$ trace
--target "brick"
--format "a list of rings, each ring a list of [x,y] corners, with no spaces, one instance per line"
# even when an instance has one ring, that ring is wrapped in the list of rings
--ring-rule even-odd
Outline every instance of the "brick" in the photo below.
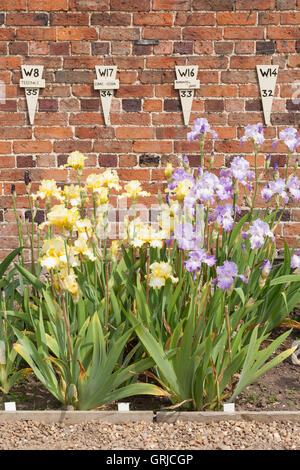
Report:
[[[55,99],[43,99],[39,100],[39,111],[42,112],[56,112],[58,109],[58,101]]]
[[[145,27],[143,30],[142,34],[142,38],[145,39],[157,39],[162,40],[160,39],[171,40],[176,40],[181,39],[181,28],[177,27],[168,28],[162,27]]]
[[[15,112],[17,112],[17,104],[15,100],[10,100],[6,99],[4,103],[0,102],[0,111]]]
[[[69,57],[64,59],[64,69],[73,69],[71,70],[78,69],[90,69],[94,70],[96,65],[99,65],[99,59],[96,57],[81,57],[79,61],[78,59],[73,57]]]
[[[141,111],[141,99],[123,99],[122,102],[122,107],[123,111],[128,112],[136,112]]]
[[[300,19],[300,12],[290,12],[288,13],[282,13],[280,23],[283,25],[299,25]]]
[[[9,54],[12,55],[21,55],[23,56],[28,55],[28,43],[26,42],[13,42],[9,44]]]
[[[132,51],[132,55],[148,55],[152,54],[153,47],[152,45],[134,44]]]
[[[254,52],[255,41],[237,41],[235,44],[235,54],[253,54]]]
[[[24,40],[45,41],[55,41],[56,39],[56,33],[55,29],[49,28],[45,28],[42,27],[38,28],[21,28],[17,30],[16,35],[16,39],[19,40]]]
[[[114,168],[118,166],[118,159],[117,155],[99,155],[98,160],[99,166],[106,168],[104,167]]]
[[[211,99],[205,101],[205,111],[209,113],[212,112],[223,112],[225,108],[224,105],[224,100],[217,100]]]
[[[26,156],[17,155],[17,167],[20,168],[27,168],[34,167],[36,166],[36,162],[32,155]]]
[[[187,27],[183,28],[183,39],[186,40],[221,40],[222,38],[222,28],[214,27],[216,28],[208,27],[200,27],[202,26],[197,27],[189,26],[191,27]]]
[[[292,10],[296,8],[296,0],[276,0],[276,9],[279,10]]]
[[[293,53],[296,52],[296,41],[292,40],[290,41],[282,40],[278,40],[280,41],[276,41],[276,44],[277,52]]]
[[[298,27],[274,26],[270,26],[268,27],[267,28],[267,36],[269,39],[273,39],[277,40],[282,39],[291,39],[291,40],[300,38],[300,28]]]
[[[229,55],[233,52],[233,42],[222,41],[220,42],[216,42],[214,45],[215,50],[216,54]]]
[[[44,42],[41,41],[37,42],[30,42],[29,45],[29,54],[32,55],[48,55],[49,53],[49,44],[48,42]]]
[[[148,127],[144,127],[138,126],[140,127],[120,127],[116,129],[116,138],[124,140],[123,139],[127,140],[134,139],[154,139],[155,137],[155,129],[153,128]]]
[[[54,43],[50,43],[50,55],[56,55],[60,56],[69,55],[70,53],[70,43],[66,42],[56,42]]]
[[[119,158],[119,166],[122,167],[128,167],[132,168],[136,166],[137,164],[137,156],[135,155],[129,155],[125,154],[127,155],[120,155]]]
[[[158,167],[160,162],[160,157],[151,155],[144,154],[139,156],[139,166],[144,167]]]
[[[75,131],[75,136],[80,139],[97,139],[102,138],[111,139],[115,138],[115,132],[113,128],[111,127],[102,128],[97,126],[93,126],[95,127],[77,127]]]
[[[28,0],[28,10],[39,11],[59,11],[63,10],[64,11],[68,11],[68,0]]]
[[[79,112],[81,113],[72,113],[70,116],[70,125],[94,125],[99,124],[103,126],[104,122],[102,114],[98,113],[91,113],[93,112],[88,113],[84,112]]]
[[[9,70],[19,69],[21,65],[21,58],[19,57],[0,57],[0,69]]]
[[[164,105],[163,107],[164,111],[169,112],[180,112],[182,108],[181,107],[181,103],[179,99],[165,99],[164,101]]]
[[[34,132],[35,137],[38,139],[65,139],[73,137],[73,133],[71,128],[55,127],[35,127]]]
[[[196,13],[198,12],[189,13],[182,11],[176,13],[176,15],[174,23],[175,25],[184,26],[210,26],[208,25],[214,26],[216,23],[215,14],[206,12],[204,13]]]
[[[172,142],[162,141],[158,142],[156,141],[138,141],[134,142],[134,151],[140,153],[171,153],[173,147]]]
[[[244,26],[246,27],[228,27],[224,29],[224,39],[264,39],[264,28],[262,27],[250,27]]]
[[[195,10],[200,10],[227,11],[232,11],[234,8],[235,3],[231,0],[210,0],[209,2],[206,0],[193,0],[192,5]]]
[[[243,57],[233,56],[231,59],[230,63],[230,67],[233,69],[253,69],[258,65],[262,63],[262,61],[266,64],[271,62],[271,58],[266,59],[259,56],[255,57]]]
[[[127,142],[125,141],[119,142],[115,140],[113,141],[109,141],[97,140],[96,142],[95,140],[93,147],[93,151],[97,152],[106,153],[118,153],[116,154],[127,152],[132,152],[132,142]]]
[[[157,99],[158,100],[148,99],[144,99],[143,104],[143,110],[147,112],[158,112],[162,110],[162,101]]]
[[[258,24],[261,25],[265,25],[269,24],[274,25],[278,25],[280,21],[280,13],[278,12],[259,12],[258,15]]]
[[[71,44],[71,50],[72,54],[83,54],[90,55],[91,53],[91,46],[90,42],[84,41],[79,41],[81,42],[76,41],[72,41]]]
[[[194,50],[195,54],[209,54],[209,55],[213,54],[213,42],[211,41],[194,41]]]
[[[140,32],[138,28],[134,28],[128,27],[121,29],[123,28],[115,27],[108,27],[110,28],[106,28],[100,29],[99,37],[100,39],[109,40],[132,40],[139,39],[140,35]]]
[[[10,0],[0,0],[0,10],[5,11],[15,11],[26,10],[26,0],[14,0],[12,4],[12,1]]]
[[[256,54],[269,54],[273,55],[275,53],[276,43],[277,42],[271,41],[257,41],[256,44]]]
[[[98,38],[98,34],[95,28],[80,27],[76,28],[72,27],[60,28],[58,26],[57,30],[57,34],[58,40],[66,41],[70,40],[72,41],[93,40],[97,40]]]
[[[0,130],[0,139],[6,140],[14,139],[12,140],[23,139],[31,139],[32,135],[32,131],[30,128],[22,127],[1,127]]]
[[[191,0],[153,0],[152,7],[153,10],[176,10],[174,11],[181,10],[189,10],[191,6]]]
[[[80,102],[81,107],[81,111],[99,111],[100,107],[100,102],[99,98],[97,99],[81,99]]]
[[[20,141],[18,142],[14,142],[13,147],[13,151],[17,154],[38,153],[48,153],[52,151],[52,146],[51,142],[47,141]]]
[[[161,13],[137,13],[133,15],[133,23],[134,25],[145,26],[172,26],[173,24],[173,13],[168,13],[165,12]]]
[[[250,13],[230,12],[220,12],[216,14],[216,20],[218,25],[236,25],[240,26],[245,25],[255,25],[257,20],[257,13],[249,11],[251,12]]]
[[[175,42],[173,46],[173,53],[176,54],[185,54],[185,55],[194,53],[193,52],[193,42]]]
[[[150,69],[170,69],[170,68],[174,69],[175,65],[185,65],[185,60],[184,58],[164,57],[150,57],[146,59],[146,67]]]
[[[109,8],[109,0],[69,0],[69,10],[86,11],[107,11]]]
[[[118,91],[117,92],[116,97],[121,98],[134,97],[138,98],[149,97],[153,96],[154,92],[154,87],[150,85],[126,85],[121,87],[120,87]]]
[[[91,83],[94,78],[94,74],[93,72],[85,71],[70,71],[60,70],[55,72],[55,81],[58,83],[81,83],[79,84],[86,83]]]
[[[69,13],[51,13],[50,18],[50,24],[53,26],[88,26],[89,24],[89,15],[84,13],[73,13],[67,12]]]
[[[6,25],[9,26],[47,26],[48,24],[49,18],[47,13],[7,13],[6,18]]]
[[[91,16],[91,25],[112,26],[129,26],[131,23],[131,15],[127,13],[119,12],[105,12],[101,13],[93,13]]]
[[[254,10],[275,10],[275,0],[252,0],[251,3],[251,9]],[[248,0],[237,0],[236,3],[236,9],[239,10],[248,10],[250,5],[249,4]]]
[[[150,9],[150,0],[111,0],[111,2],[110,6],[111,10],[124,11],[147,11],[147,13]]]
[[[237,97],[237,87],[235,86],[217,85],[219,86],[202,85],[199,91],[199,95],[201,96],[214,97]]]
[[[300,56],[296,55],[292,55],[294,56],[290,56],[288,60],[288,64],[289,66],[294,68],[298,68],[300,64]]]

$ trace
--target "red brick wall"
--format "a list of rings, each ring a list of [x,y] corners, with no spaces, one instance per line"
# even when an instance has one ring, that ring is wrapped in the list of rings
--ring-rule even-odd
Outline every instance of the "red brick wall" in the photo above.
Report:
[[[185,141],[188,128],[184,126],[178,91],[174,90],[175,65],[199,65],[200,89],[196,91],[190,123],[197,117],[206,117],[220,138],[215,142],[207,141],[206,154],[215,151],[215,170],[225,166],[233,154],[247,155],[252,163],[251,144],[238,145],[244,125],[263,121],[255,64],[279,64],[279,71],[272,115],[272,126],[264,129],[267,139],[262,150],[273,154],[272,161],[284,166],[285,148],[279,145],[276,152],[271,145],[281,129],[287,126],[298,127],[300,120],[300,105],[292,99],[300,84],[300,0],[0,0],[0,81],[5,84],[6,100],[0,104],[0,187],[2,192],[0,211],[0,257],[16,245],[16,227],[12,208],[11,185],[15,183],[18,207],[22,215],[28,209],[23,179],[24,171],[29,170],[34,191],[42,178],[54,178],[59,182],[71,182],[72,173],[59,169],[71,151],[79,150],[87,155],[89,171],[106,167],[118,168],[121,180],[140,179],[145,188],[155,194],[162,187],[166,162],[171,161],[175,166],[180,154],[185,152],[189,155],[191,164],[197,167],[199,162],[199,144]],[[93,90],[95,65],[117,64],[120,87],[113,99],[111,113],[111,126],[104,126],[99,93]],[[24,92],[19,86],[21,64],[44,65],[45,89],[41,90],[34,126],[29,124]],[[278,232],[293,242],[300,232],[300,208],[293,204],[286,210],[285,221]],[[155,45],[139,43],[143,39],[157,40]],[[259,157],[260,165],[264,163],[263,157]]]

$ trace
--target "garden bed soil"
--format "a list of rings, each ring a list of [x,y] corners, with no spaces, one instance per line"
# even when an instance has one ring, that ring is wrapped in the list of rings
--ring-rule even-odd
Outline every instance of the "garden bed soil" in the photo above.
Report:
[[[247,388],[244,392],[239,395],[235,402],[235,407],[236,411],[300,411],[300,365],[296,365],[292,363],[291,356],[284,361],[270,370]],[[38,381],[34,375],[25,376],[22,381],[14,386],[7,396],[0,392],[0,409],[4,410],[4,402],[15,402],[17,410],[58,410],[63,408],[62,404],[55,399]],[[147,410],[152,411],[167,410],[171,403],[165,398],[146,396],[130,397],[124,401],[130,402],[130,410]],[[285,342],[285,344],[276,351],[276,355],[288,347],[291,347],[293,341],[300,339],[300,330],[294,329]],[[108,410],[117,410],[117,403],[112,403],[99,409]],[[277,328],[272,334],[273,339],[282,333],[286,330],[282,328]],[[180,407],[175,410],[180,411]]]

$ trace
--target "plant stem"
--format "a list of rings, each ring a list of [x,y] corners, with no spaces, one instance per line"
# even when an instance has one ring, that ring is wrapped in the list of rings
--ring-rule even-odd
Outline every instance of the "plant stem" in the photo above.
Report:
[[[63,314],[66,330],[70,356],[72,360],[73,355],[72,346],[71,340],[70,331],[67,315],[64,294],[62,297],[62,302]]]

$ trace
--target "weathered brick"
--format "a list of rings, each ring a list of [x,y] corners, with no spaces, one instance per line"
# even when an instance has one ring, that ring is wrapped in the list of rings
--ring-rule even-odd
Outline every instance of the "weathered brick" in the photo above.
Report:
[[[88,26],[89,24],[89,15],[86,13],[73,13],[67,12],[69,13],[51,13],[50,18],[50,22],[51,26]]]
[[[11,26],[47,26],[48,24],[49,18],[47,13],[7,13],[6,18],[6,25]]]
[[[275,41],[257,41],[256,44],[256,54],[271,54],[273,55],[275,53],[276,43]]]
[[[98,38],[98,33],[95,28],[87,27],[72,27],[60,28],[61,27],[57,28],[57,36],[58,40],[67,41],[71,40],[72,41],[93,40],[97,40]]]
[[[292,10],[296,8],[296,0],[276,0],[276,9],[279,10]]]
[[[249,11],[251,12],[249,13],[231,12],[221,12],[217,13],[216,18],[217,24],[220,25],[236,25],[240,26],[245,25],[255,25],[257,20],[257,13]]]
[[[122,99],[122,107],[123,111],[128,112],[136,112],[141,111],[141,99]]]
[[[235,1],[231,0],[210,0],[209,2],[206,0],[193,0],[192,5],[195,10],[203,10],[224,11],[231,11],[235,9]]]
[[[193,52],[193,42],[175,42],[173,48],[173,53],[176,54],[192,54]]]
[[[153,10],[189,10],[191,6],[191,0],[153,0],[152,7]]]
[[[131,15],[127,13],[119,12],[105,12],[101,13],[93,13],[91,16],[91,25],[112,26],[129,26],[131,23]]]
[[[29,10],[38,11],[67,11],[68,9],[68,1],[66,0],[28,0],[28,8]]]
[[[84,0],[69,0],[69,10],[76,11],[107,11],[109,8],[109,0],[88,0],[90,1]]]
[[[51,28],[46,28],[42,27],[36,28],[32,27],[34,28],[21,28],[17,30],[16,35],[17,40],[23,40],[44,41],[55,41],[56,39],[56,33],[55,29]]]
[[[150,0],[111,0],[110,6],[111,10],[124,11],[149,11],[150,9]]]

